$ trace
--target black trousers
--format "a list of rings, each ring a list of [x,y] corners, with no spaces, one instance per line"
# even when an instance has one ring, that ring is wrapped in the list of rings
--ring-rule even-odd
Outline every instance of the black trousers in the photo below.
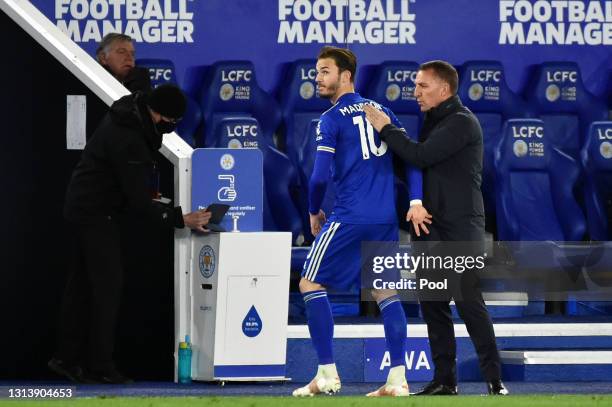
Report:
[[[112,219],[106,219],[98,223],[90,225],[72,224],[75,240],[71,252],[73,262],[61,307],[58,334],[58,349],[56,357],[70,363],[84,365],[93,370],[104,370],[113,367],[113,355],[118,311],[120,304],[123,280],[123,270],[121,262],[120,235],[119,226]]]
[[[456,342],[450,304],[451,299],[455,299],[455,304],[459,315],[465,324],[478,356],[480,369],[484,379],[488,381],[501,379],[501,363],[491,319],[483,299],[480,284],[480,279],[476,271],[472,270],[461,274],[451,273],[448,290],[437,290],[433,295],[419,292],[421,310],[427,326],[430,346],[435,369],[434,376],[435,381],[452,386],[456,385],[457,381],[456,364]],[[444,233],[434,228],[430,228],[430,234],[427,238],[428,242],[442,241],[445,248],[440,250],[454,252],[464,250],[465,245],[460,242],[447,244]],[[435,270],[425,277],[432,276]],[[424,274],[416,274],[420,278]],[[466,246],[474,248],[471,244]]]

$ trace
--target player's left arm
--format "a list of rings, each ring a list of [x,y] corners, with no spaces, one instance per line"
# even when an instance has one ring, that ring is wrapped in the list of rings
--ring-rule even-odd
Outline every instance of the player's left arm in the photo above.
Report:
[[[330,117],[322,116],[317,128],[317,149],[315,157],[315,161],[312,174],[309,181],[309,213],[311,229],[311,233],[315,236],[317,236],[326,220],[325,215],[321,208],[329,180],[330,173],[333,160],[335,154],[336,136],[337,128]]]
[[[321,205],[326,191],[333,158],[333,153],[326,151],[317,150],[313,171],[309,183],[309,213],[311,229],[311,233],[315,236],[317,236],[326,220],[325,214],[321,208]]]

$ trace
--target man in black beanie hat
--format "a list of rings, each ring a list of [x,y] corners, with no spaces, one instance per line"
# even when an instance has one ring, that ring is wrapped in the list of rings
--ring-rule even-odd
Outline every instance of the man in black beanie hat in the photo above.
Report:
[[[180,207],[170,208],[155,202],[156,192],[150,189],[154,166],[153,154],[161,147],[163,134],[172,132],[186,110],[186,99],[179,88],[173,85],[162,85],[147,95],[138,92],[121,98],[114,103],[87,144],[81,158],[72,175],[67,191],[64,213],[76,237],[75,264],[68,281],[61,309],[57,351],[54,358],[49,361],[49,368],[73,381],[92,383],[127,383],[131,381],[117,370],[113,361],[115,331],[123,278],[120,243],[121,237],[119,224],[121,220],[141,216],[168,228],[185,226],[204,233],[211,214],[202,210],[183,215]]]

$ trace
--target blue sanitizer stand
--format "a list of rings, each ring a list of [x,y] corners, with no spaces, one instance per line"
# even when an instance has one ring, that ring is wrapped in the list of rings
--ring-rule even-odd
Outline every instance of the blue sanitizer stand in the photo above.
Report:
[[[255,149],[198,149],[192,155],[192,211],[213,203],[225,203],[231,206],[221,224],[228,232],[203,234],[192,234],[191,288],[192,302],[192,323],[191,334],[193,357],[192,376],[194,380],[209,381],[252,381],[285,380],[291,241],[291,234],[287,232],[262,232],[262,153]]]

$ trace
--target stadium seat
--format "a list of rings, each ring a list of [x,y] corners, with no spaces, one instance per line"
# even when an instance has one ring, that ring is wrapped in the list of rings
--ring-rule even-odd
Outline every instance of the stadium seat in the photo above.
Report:
[[[610,279],[605,277],[612,268],[612,247],[609,243],[612,239],[612,121],[606,122],[595,122],[591,124],[585,143],[580,153],[584,170],[584,202],[589,240],[602,242],[601,246],[591,243],[591,247],[595,248],[585,263],[584,272],[594,286],[595,292],[610,289]],[[567,315],[612,315],[612,301],[586,301],[583,294],[578,300],[569,300],[566,311]],[[598,296],[601,300],[601,292]]]
[[[140,59],[136,61],[137,66],[148,68],[152,86],[156,87],[162,84],[167,83],[179,84],[176,74],[173,61],[162,59]],[[193,147],[195,143],[194,137],[202,120],[202,113],[199,104],[191,97],[187,95],[187,108],[184,116],[177,126],[177,133],[189,144]]]
[[[607,79],[606,85],[603,90],[604,91],[603,95],[599,96],[607,103],[607,107],[609,112],[608,120],[612,120],[612,68],[609,68],[606,74],[606,81]]]
[[[152,87],[154,88],[162,84],[169,83],[179,84],[176,75],[174,63],[170,60],[166,59],[138,59],[135,64],[140,67],[146,68],[149,72]]]
[[[587,138],[581,152],[581,157],[585,175],[584,186],[584,199],[589,236],[591,240],[604,241],[612,240],[612,122],[594,122],[590,127]]]
[[[264,230],[271,231],[288,231],[292,233],[292,242],[296,242],[300,236],[302,227],[300,215],[293,201],[292,192],[297,190],[298,177],[287,156],[270,145],[259,141],[260,127],[258,121],[251,117],[237,117],[227,116],[218,121],[214,131],[208,141],[206,147],[219,148],[258,148],[263,152],[264,196],[263,210]]]
[[[196,70],[193,74],[204,73],[198,93],[201,102],[204,119],[204,125],[196,144],[205,147],[242,148],[240,147],[258,148],[262,151],[264,159],[264,230],[291,231],[294,243],[301,233],[301,224],[299,214],[292,200],[291,190],[297,190],[298,177],[286,156],[281,152],[274,148],[273,135],[280,123],[280,111],[275,100],[258,86],[253,65],[247,61],[225,61],[215,63],[210,68]],[[191,78],[189,82],[193,82],[197,79]]]
[[[257,119],[250,117],[238,117],[228,116],[218,121],[212,137],[209,138],[205,144],[205,147],[230,148],[259,148],[260,129]]]
[[[534,314],[533,310],[544,309],[543,292],[555,291],[555,285],[570,278],[575,278],[580,266],[562,267],[559,259],[567,258],[568,250],[572,252],[571,258],[585,257],[586,253],[573,251],[569,242],[582,240],[586,229],[584,216],[572,193],[580,173],[579,166],[573,158],[552,146],[548,136],[548,129],[543,121],[538,119],[510,119],[504,126],[501,139],[495,151],[497,222],[498,240],[507,242],[509,252],[515,264],[516,279],[502,280],[500,288],[506,291],[528,291],[529,306],[525,309],[525,313]]]
[[[586,229],[584,217],[573,195],[573,187],[578,178],[579,168],[574,159],[554,147],[548,137],[548,129],[543,121],[535,119],[510,119],[504,126],[502,138],[495,151],[497,219],[499,240],[512,241],[581,241]]]
[[[415,80],[419,65],[415,62],[387,61],[380,64],[375,70],[370,79],[369,83],[363,96],[371,99],[391,109],[400,121],[409,135],[413,136],[418,134],[420,122],[420,109],[414,96]]]
[[[293,245],[299,244],[299,239],[302,232],[302,224],[300,214],[295,204],[293,195],[297,187],[298,177],[287,156],[275,148],[268,145],[264,153],[264,177],[265,189],[269,207],[277,230],[291,232]]]
[[[221,120],[227,117],[251,117],[256,118],[260,126],[262,135],[260,144],[274,145],[273,136],[279,126],[281,115],[277,102],[267,93],[258,86],[255,71],[252,63],[248,61],[222,61],[214,64],[206,70],[202,85],[198,93],[204,121],[203,129],[200,133],[195,143],[199,146],[210,145],[209,141]]]
[[[610,278],[610,270],[612,270],[612,242],[608,239],[607,241],[595,242],[592,241],[588,242],[589,252],[584,262],[583,273],[586,283],[587,290],[581,293],[571,293],[566,310],[566,315],[612,315],[612,298],[609,291],[612,290],[612,278]]]
[[[572,157],[578,159],[580,149],[583,143],[590,124],[594,121],[607,120],[608,110],[605,104],[586,90],[582,80],[578,64],[574,62],[547,62],[537,67],[530,79],[525,94],[527,101],[540,118],[545,122],[549,139],[553,146],[561,150]]]
[[[460,68],[458,94],[465,106],[469,108],[477,117],[483,130],[483,139],[484,147],[482,189],[488,230],[494,232],[490,225],[495,218],[495,183],[494,150],[502,135],[502,127],[504,122],[509,119],[530,117],[525,101],[510,90],[506,82],[504,69],[501,63],[497,61],[468,61]]]

